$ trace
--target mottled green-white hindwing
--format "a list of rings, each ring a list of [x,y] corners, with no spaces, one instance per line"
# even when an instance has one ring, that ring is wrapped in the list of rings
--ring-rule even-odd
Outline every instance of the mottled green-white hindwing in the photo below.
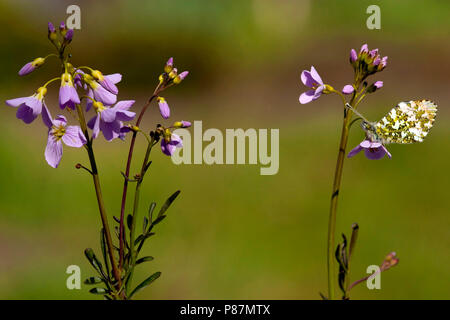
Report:
[[[380,121],[375,124],[376,133],[384,144],[393,143],[405,144],[417,142],[422,142],[433,125],[435,120],[437,109],[437,105],[428,100],[414,100],[416,101],[401,102],[395,107],[384,117]]]

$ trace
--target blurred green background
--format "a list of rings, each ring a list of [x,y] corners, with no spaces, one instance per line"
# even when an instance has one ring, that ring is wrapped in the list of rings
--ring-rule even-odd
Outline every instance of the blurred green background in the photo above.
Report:
[[[58,24],[67,17],[66,8],[70,3],[81,6],[81,30],[75,32],[72,50],[74,64],[94,66],[106,73],[122,72],[119,99],[136,99],[135,110],[139,110],[151,92],[167,58],[174,55],[177,67],[191,72],[187,80],[164,94],[172,109],[172,119],[203,120],[203,128],[280,128],[280,170],[276,176],[259,176],[259,165],[175,165],[157,149],[153,156],[154,162],[142,193],[141,217],[152,200],[160,204],[176,189],[183,190],[144,252],[155,257],[154,261],[138,268],[136,280],[156,271],[162,271],[162,277],[138,296],[142,299],[317,299],[319,291],[326,292],[326,247],[328,208],[341,125],[342,106],[338,97],[324,96],[309,105],[299,105],[298,96],[307,89],[300,82],[300,72],[314,65],[326,83],[341,88],[354,78],[348,60],[349,50],[365,43],[389,56],[388,67],[372,79],[384,81],[384,87],[366,99],[360,110],[370,119],[377,120],[399,101],[422,98],[432,99],[440,106],[437,121],[425,143],[409,146],[395,145],[387,146],[393,155],[392,160],[368,161],[362,154],[346,161],[338,213],[337,235],[350,232],[352,222],[360,223],[360,235],[352,267],[354,281],[364,276],[367,265],[380,264],[389,251],[396,251],[400,259],[399,266],[382,274],[381,289],[369,291],[364,285],[355,288],[350,297],[361,299],[450,299],[449,171],[450,143],[449,113],[450,1],[333,1],[267,0],[215,1],[198,0],[110,1],[11,1],[1,0],[0,100],[28,95],[58,72],[57,62],[49,60],[38,72],[20,79],[16,73],[25,62],[52,51],[46,37],[48,20]],[[69,299],[92,298],[87,286],[71,291],[66,288],[66,267],[73,264],[81,266],[83,278],[94,275],[83,254],[84,247],[92,247],[99,252],[98,235],[100,221],[90,176],[73,168],[75,163],[88,161],[83,149],[65,148],[62,163],[56,170],[47,165],[44,158],[46,130],[39,119],[28,126],[15,118],[15,110],[4,105],[0,110],[3,130],[0,140],[0,299]],[[129,141],[106,143],[100,139],[95,143],[106,204],[110,216],[119,214],[122,179]],[[381,6],[381,30],[368,30],[366,9],[371,3]],[[154,104],[144,123],[148,130],[161,120]],[[55,115],[57,106],[56,85],[45,99]],[[362,141],[363,134],[356,125],[351,133],[349,148]],[[145,145],[140,140],[135,165],[140,165]]]

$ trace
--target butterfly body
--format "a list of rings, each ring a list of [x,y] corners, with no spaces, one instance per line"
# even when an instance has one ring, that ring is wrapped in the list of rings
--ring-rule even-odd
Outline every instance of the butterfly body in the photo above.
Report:
[[[377,122],[363,122],[362,126],[366,133],[367,138],[373,142],[379,142],[383,144],[395,143],[402,144],[408,144],[418,142],[422,142],[433,125],[435,120],[437,109],[437,105],[429,100],[415,100],[407,102],[401,102],[390,111],[387,115]]]

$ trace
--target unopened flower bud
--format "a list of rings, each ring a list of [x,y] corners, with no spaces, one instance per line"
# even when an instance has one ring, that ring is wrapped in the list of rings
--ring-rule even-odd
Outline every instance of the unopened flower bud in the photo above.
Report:
[[[170,116],[170,109],[168,104],[164,98],[162,97],[158,97],[157,100],[158,103],[161,116],[165,119],[168,119]]]
[[[82,167],[83,166],[79,163],[78,162],[75,166],[76,169],[81,169]]]
[[[356,51],[353,49],[351,49],[350,54],[350,63],[353,65],[356,61],[358,57],[357,58],[357,54]]]
[[[177,121],[179,122],[175,122],[173,125],[174,128],[187,128],[191,126],[191,123],[187,121]]]
[[[65,37],[66,34],[68,29],[67,28],[64,22],[61,22],[59,27],[59,31],[62,36]]]
[[[173,81],[175,84],[179,84],[180,82],[184,80],[189,73],[188,71],[185,71],[183,72],[176,77],[175,78]]]
[[[24,65],[20,70],[18,74],[20,75],[18,76],[23,76],[28,74],[32,72],[37,68],[44,64],[45,60],[44,58],[39,57]]]
[[[170,73],[173,69],[173,57],[172,57],[168,59],[164,68],[164,72],[166,73]]]
[[[173,79],[177,76],[177,68],[173,68],[169,74],[169,76],[172,80]]]
[[[64,36],[64,42],[69,43],[72,41],[74,31],[72,30],[74,29],[68,29]]]
[[[345,85],[342,90],[342,93],[345,94],[350,94],[354,92],[354,87],[351,85]]]
[[[368,46],[369,45],[366,44],[362,45],[362,46],[360,50],[360,54],[364,53],[368,53]]]
[[[376,81],[376,82],[372,84],[367,88],[366,92],[368,93],[372,93],[381,88],[382,86],[383,88],[383,81]]]
[[[55,29],[54,25],[50,22],[48,22],[48,37],[51,42],[55,42],[57,39],[56,29]]]

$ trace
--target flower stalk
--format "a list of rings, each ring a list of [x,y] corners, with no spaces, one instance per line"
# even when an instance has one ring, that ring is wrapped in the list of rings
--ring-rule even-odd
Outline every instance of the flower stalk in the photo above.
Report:
[[[112,268],[115,279],[118,283],[119,288],[121,284],[121,279],[117,264],[114,257],[112,240],[109,225],[102,195],[98,172],[97,166],[93,149],[92,144],[93,140],[89,139],[86,121],[84,115],[84,113],[80,105],[77,105],[77,110],[79,118],[80,125],[88,141],[85,146],[88,154],[91,167],[91,173],[96,193],[97,200],[101,218],[103,229],[104,229],[107,246],[108,253]]]

